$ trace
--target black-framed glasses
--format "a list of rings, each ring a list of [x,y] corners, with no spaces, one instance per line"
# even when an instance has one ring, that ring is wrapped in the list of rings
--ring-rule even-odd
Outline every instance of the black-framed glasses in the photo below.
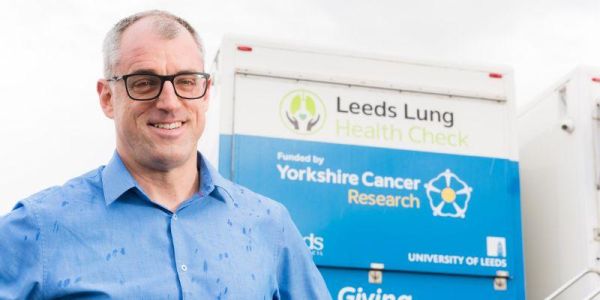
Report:
[[[129,97],[134,100],[141,101],[147,101],[156,99],[162,91],[165,81],[170,81],[174,88],[175,93],[178,97],[189,100],[202,98],[206,93],[210,76],[209,74],[201,72],[188,72],[172,75],[140,74],[131,74],[113,77],[107,81],[116,81],[123,80],[125,84],[126,90]]]

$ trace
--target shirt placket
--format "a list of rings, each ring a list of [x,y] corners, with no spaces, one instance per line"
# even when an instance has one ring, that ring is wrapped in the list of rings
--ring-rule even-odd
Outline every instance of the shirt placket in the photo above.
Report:
[[[189,254],[186,247],[185,234],[184,236],[181,221],[180,211],[179,210],[171,215],[170,222],[170,232],[174,256],[174,262],[178,277],[178,282],[180,286],[181,290],[182,299],[192,299],[190,284]]]

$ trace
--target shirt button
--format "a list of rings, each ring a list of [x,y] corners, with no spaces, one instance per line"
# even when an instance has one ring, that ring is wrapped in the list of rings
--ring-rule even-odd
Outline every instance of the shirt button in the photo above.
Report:
[[[181,270],[185,272],[187,271],[187,267],[184,263],[182,266],[181,264]]]
[[[175,220],[179,219],[178,218],[177,214],[173,214],[172,218]]]

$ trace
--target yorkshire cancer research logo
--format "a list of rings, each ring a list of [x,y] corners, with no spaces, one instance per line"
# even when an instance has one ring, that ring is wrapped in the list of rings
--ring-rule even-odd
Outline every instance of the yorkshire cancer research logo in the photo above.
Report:
[[[434,216],[461,218],[465,218],[471,194],[473,189],[469,186],[455,174],[451,170],[447,169],[425,184],[426,193]]]
[[[326,114],[325,106],[319,96],[312,92],[304,89],[297,89],[286,94],[282,99],[280,103],[280,116],[282,121],[287,128],[298,134],[313,134],[319,131],[323,126],[325,122]]]

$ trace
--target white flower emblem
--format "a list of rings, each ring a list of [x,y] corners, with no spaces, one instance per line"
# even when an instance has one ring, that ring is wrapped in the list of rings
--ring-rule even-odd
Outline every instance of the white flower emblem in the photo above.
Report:
[[[427,196],[434,216],[461,218],[465,218],[471,194],[473,189],[470,187],[455,174],[451,172],[452,171],[448,169],[426,183],[425,185]]]

